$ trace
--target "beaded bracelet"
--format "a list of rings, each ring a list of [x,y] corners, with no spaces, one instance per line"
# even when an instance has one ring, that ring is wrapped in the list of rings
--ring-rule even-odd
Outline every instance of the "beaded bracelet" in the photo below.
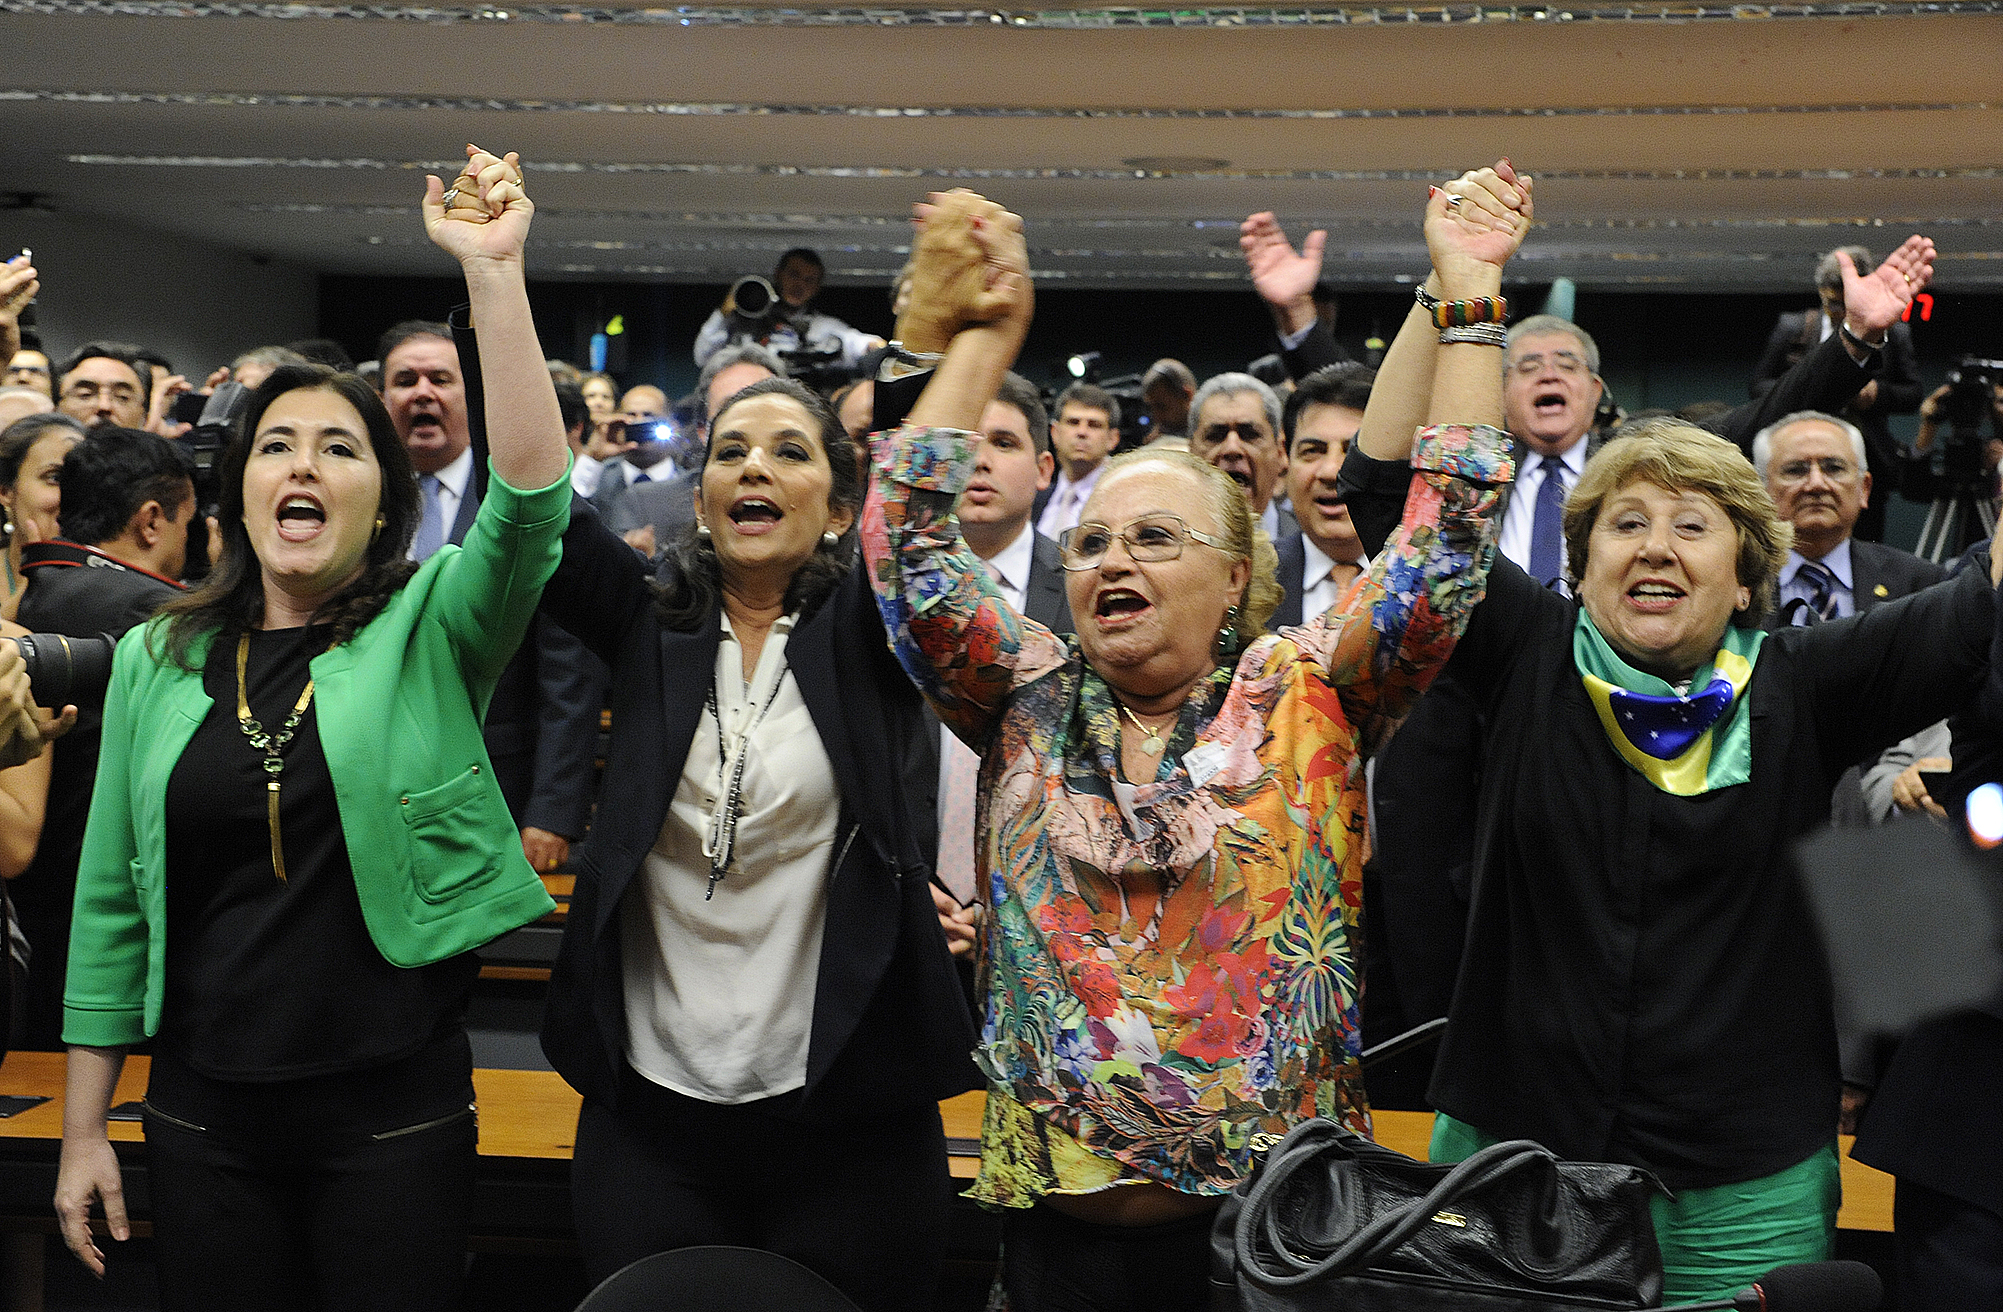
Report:
[[[1507,329],[1500,322],[1478,322],[1476,323],[1444,327],[1439,334],[1438,341],[1443,344],[1474,344],[1504,348],[1508,345]]]
[[[1501,324],[1507,320],[1508,306],[1506,297],[1497,296],[1450,301],[1442,301],[1430,308],[1436,326],[1443,329],[1451,327],[1486,323]]]

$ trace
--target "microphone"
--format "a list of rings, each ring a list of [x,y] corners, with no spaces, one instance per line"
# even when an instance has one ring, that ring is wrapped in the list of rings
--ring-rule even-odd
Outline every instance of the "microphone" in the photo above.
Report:
[[[1883,1286],[1876,1272],[1864,1263],[1853,1261],[1834,1261],[1781,1266],[1729,1298],[1671,1305],[1658,1312],[1876,1312],[1883,1299]]]

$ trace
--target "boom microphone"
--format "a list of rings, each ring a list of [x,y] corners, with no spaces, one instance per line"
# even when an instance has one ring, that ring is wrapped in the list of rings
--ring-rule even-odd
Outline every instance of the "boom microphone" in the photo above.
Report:
[[[1774,1270],[1730,1298],[1680,1304],[1662,1308],[1658,1312],[1876,1312],[1883,1299],[1883,1286],[1876,1272],[1867,1265],[1853,1260],[1787,1265]]]

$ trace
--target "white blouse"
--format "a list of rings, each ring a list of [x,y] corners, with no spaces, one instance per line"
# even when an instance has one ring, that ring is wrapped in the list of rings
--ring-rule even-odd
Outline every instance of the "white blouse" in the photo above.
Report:
[[[662,830],[622,903],[623,963],[628,1059],[637,1073],[676,1092],[711,1103],[732,1104],[768,1098],[803,1086],[824,928],[830,851],[838,827],[840,800],[828,758],[784,657],[794,616],[774,624],[749,684],[742,679],[742,650],[726,616],[714,673],[716,716],[704,709]],[[747,750],[732,865],[708,899],[711,863],[704,846],[740,750]]]

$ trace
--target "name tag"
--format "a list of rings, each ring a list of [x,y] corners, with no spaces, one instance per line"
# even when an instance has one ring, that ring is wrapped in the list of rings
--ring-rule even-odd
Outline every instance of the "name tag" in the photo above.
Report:
[[[1221,769],[1228,754],[1227,745],[1213,742],[1199,744],[1183,756],[1183,765],[1188,772],[1193,786],[1202,787]]]

